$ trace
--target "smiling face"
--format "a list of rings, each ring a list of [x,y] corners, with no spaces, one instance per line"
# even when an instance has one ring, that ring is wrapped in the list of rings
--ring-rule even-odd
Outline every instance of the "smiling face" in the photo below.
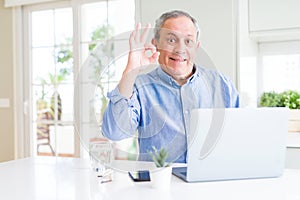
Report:
[[[166,20],[161,28],[159,41],[153,40],[153,44],[155,45],[157,49],[160,53],[159,59],[159,63],[164,71],[171,76],[177,81],[184,80],[190,76],[191,76],[193,67],[193,61],[197,50],[200,44],[197,40],[197,32],[195,27],[191,19],[185,16],[181,16],[176,18],[170,18]]]

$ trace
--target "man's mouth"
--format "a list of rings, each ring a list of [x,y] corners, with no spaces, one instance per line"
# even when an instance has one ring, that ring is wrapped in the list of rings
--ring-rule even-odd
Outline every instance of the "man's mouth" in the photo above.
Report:
[[[188,59],[181,58],[178,58],[170,57],[168,58],[176,62],[184,62]]]

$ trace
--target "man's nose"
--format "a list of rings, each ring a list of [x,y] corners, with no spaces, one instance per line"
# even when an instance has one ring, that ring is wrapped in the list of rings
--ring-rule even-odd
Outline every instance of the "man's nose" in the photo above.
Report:
[[[185,54],[186,52],[186,46],[184,42],[184,41],[181,40],[176,44],[175,49],[175,53],[180,54]]]

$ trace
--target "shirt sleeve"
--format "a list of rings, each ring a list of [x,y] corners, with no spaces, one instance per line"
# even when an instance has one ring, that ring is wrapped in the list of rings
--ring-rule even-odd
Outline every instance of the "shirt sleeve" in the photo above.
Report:
[[[226,76],[222,75],[223,84],[223,88],[225,96],[225,107],[230,108],[238,108],[240,105],[239,94],[236,88],[230,79],[229,80]]]
[[[137,127],[139,123],[140,104],[138,100],[138,94],[135,88],[131,98],[126,98],[120,94],[118,87],[116,87],[112,92],[108,93],[108,97],[110,101],[105,111],[103,116],[102,129],[102,134],[109,139],[116,141],[131,137],[135,134]]]

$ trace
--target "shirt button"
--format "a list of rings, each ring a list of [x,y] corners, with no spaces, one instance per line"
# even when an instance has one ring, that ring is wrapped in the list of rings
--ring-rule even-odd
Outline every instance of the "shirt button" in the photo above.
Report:
[[[185,114],[188,114],[190,112],[187,110],[185,110]]]

